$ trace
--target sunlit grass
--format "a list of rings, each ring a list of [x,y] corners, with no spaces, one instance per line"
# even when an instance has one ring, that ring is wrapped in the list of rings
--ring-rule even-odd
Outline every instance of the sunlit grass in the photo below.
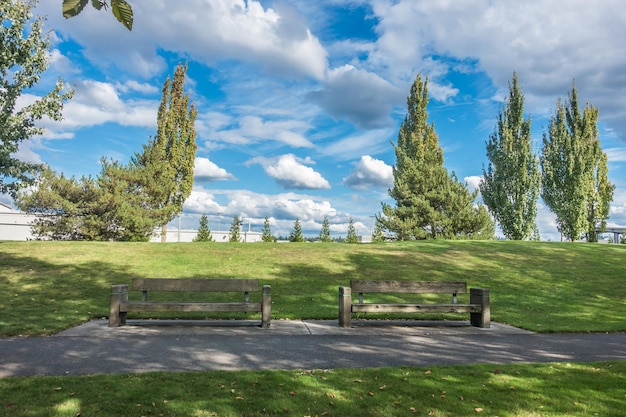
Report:
[[[427,241],[361,245],[333,244],[116,243],[86,242],[0,242],[0,310],[0,335],[51,334],[86,321],[108,316],[110,285],[129,283],[133,277],[180,277],[255,278],[273,287],[273,318],[310,319],[337,319],[337,287],[349,284],[350,279],[385,279],[467,281],[469,287],[483,287],[491,289],[492,320],[540,332],[626,331],[625,274],[626,245],[614,245],[494,241],[485,242],[463,241]],[[454,318],[446,314],[424,318]],[[245,318],[239,313],[232,318]]]
[[[626,398],[626,362],[588,364],[564,363],[525,365],[488,365],[417,368],[344,369],[336,370],[204,372],[200,373],[156,373],[133,375],[107,375],[72,377],[41,377],[0,379],[0,414],[10,416],[134,416],[262,416],[273,415],[296,416],[468,416],[472,415],[524,417],[537,416],[623,416],[623,405]]]

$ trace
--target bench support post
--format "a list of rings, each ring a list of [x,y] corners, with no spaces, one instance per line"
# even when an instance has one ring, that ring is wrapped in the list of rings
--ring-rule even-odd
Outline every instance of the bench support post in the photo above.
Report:
[[[270,328],[271,312],[271,285],[263,285],[262,292],[262,319],[261,328]]]
[[[345,287],[339,286],[339,295],[338,299],[339,305],[339,318],[338,323],[340,327],[351,327],[352,303],[352,289],[349,287]]]
[[[118,327],[126,324],[126,320],[127,312],[120,312],[120,303],[128,301],[128,285],[112,285],[111,290],[110,306],[109,319],[108,327]]]
[[[470,288],[470,304],[477,304],[481,305],[481,313],[470,313],[470,321],[472,326],[484,328],[490,328],[490,306],[489,289],[479,288]]]

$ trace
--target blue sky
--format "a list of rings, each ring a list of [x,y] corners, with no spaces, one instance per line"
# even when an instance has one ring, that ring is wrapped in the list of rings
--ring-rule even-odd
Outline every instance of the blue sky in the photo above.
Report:
[[[350,216],[361,234],[369,234],[374,214],[380,212],[382,200],[390,203],[387,190],[392,184],[391,166],[396,162],[392,145],[406,111],[406,96],[418,72],[429,77],[429,120],[435,124],[447,168],[474,189],[487,162],[484,145],[491,132],[515,70],[526,98],[526,113],[532,119],[533,139],[538,150],[558,97],[566,99],[575,79],[581,103],[589,102],[600,109],[600,141],[608,155],[610,180],[617,186],[609,225],[626,226],[626,31],[626,10],[619,0],[596,2],[568,0],[566,8],[561,0],[493,1],[484,0],[446,1],[395,0],[259,1],[228,0],[132,1],[136,23],[130,33],[109,14],[87,8],[80,16],[66,21],[61,15],[61,0],[44,0],[36,10],[47,17],[52,40],[51,67],[32,94],[42,94],[60,76],[76,88],[76,97],[65,106],[63,123],[47,123],[45,137],[25,142],[20,150],[21,158],[48,163],[54,170],[71,176],[98,175],[101,156],[126,162],[156,131],[156,113],[164,80],[180,62],[189,62],[187,89],[199,111],[195,187],[183,210],[182,228],[196,228],[200,214],[207,213],[211,230],[227,229],[234,216],[242,216],[251,229],[260,231],[265,217],[270,217],[273,234],[288,235],[298,217],[306,234],[318,235],[324,215],[328,215],[334,235],[345,235]],[[553,216],[539,201],[538,225],[542,239],[559,240]]]

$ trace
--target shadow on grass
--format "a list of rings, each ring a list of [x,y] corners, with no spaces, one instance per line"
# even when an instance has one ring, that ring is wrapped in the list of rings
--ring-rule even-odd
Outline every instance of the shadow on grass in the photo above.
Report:
[[[3,311],[0,317],[0,326],[4,336],[22,336],[46,334],[52,334],[95,318],[100,318],[108,316],[110,290],[111,283],[129,281],[131,276],[125,268],[105,261],[88,261],[81,263],[52,263],[32,256],[3,253],[2,281],[0,283],[0,296],[3,300]]]

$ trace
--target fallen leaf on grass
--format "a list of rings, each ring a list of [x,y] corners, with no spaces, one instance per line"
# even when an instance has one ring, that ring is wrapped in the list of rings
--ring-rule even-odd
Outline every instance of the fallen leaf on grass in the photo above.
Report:
[[[483,409],[483,408],[478,407],[477,409],[476,407],[474,411],[478,413],[485,411]]]

